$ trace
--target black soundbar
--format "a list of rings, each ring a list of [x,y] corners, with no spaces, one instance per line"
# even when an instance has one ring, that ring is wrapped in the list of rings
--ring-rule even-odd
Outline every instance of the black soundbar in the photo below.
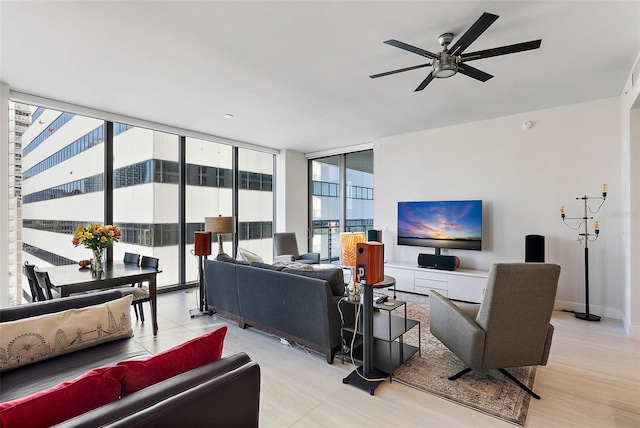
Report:
[[[454,271],[457,266],[457,256],[439,255],[419,253],[418,257],[418,265],[423,268],[437,269],[444,270]]]

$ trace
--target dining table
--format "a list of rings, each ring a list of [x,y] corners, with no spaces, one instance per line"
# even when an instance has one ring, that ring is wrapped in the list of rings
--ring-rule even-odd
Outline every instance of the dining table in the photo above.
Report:
[[[149,267],[142,267],[134,263],[125,263],[121,261],[109,261],[104,263],[104,270],[99,274],[95,273],[88,267],[83,268],[76,265],[69,265],[44,267],[39,270],[48,272],[51,284],[58,292],[62,298],[67,297],[74,293],[80,293],[95,290],[112,288],[144,282],[148,283],[152,316],[153,336],[157,335],[158,326],[157,321],[157,292],[156,277],[160,270]]]

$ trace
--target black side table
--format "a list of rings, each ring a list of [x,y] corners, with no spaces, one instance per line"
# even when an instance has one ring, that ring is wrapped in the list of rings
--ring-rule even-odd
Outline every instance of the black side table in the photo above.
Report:
[[[374,343],[373,330],[373,288],[383,288],[395,286],[395,278],[385,275],[383,281],[375,284],[362,284],[363,292],[362,300],[363,308],[363,352],[362,365],[350,373],[347,377],[343,379],[343,383],[348,384],[363,390],[368,391],[370,395],[374,395],[374,391],[381,382],[386,379],[387,374],[375,369],[373,363],[373,347]]]

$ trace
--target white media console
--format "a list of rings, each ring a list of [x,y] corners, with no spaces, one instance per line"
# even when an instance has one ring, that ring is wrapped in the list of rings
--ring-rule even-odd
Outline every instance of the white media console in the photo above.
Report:
[[[386,263],[384,267],[385,274],[396,278],[396,290],[426,295],[430,294],[431,289],[451,299],[478,303],[482,302],[488,275],[487,271],[459,269],[451,271],[422,268],[410,263]]]

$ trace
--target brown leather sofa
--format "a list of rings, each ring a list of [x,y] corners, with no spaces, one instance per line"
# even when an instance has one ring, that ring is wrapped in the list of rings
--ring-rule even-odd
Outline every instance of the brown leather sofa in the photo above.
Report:
[[[259,413],[260,377],[260,367],[244,353],[238,353],[189,371],[144,389],[62,423],[61,427],[93,427],[97,426],[124,427],[136,426],[145,427],[204,426],[257,426]],[[121,360],[151,356],[148,351],[132,339],[122,339],[88,348],[0,373],[0,402],[16,399],[54,386],[77,377],[94,368],[116,364]],[[74,308],[78,308],[106,302],[123,296],[119,290],[108,291],[0,309],[0,323]]]

